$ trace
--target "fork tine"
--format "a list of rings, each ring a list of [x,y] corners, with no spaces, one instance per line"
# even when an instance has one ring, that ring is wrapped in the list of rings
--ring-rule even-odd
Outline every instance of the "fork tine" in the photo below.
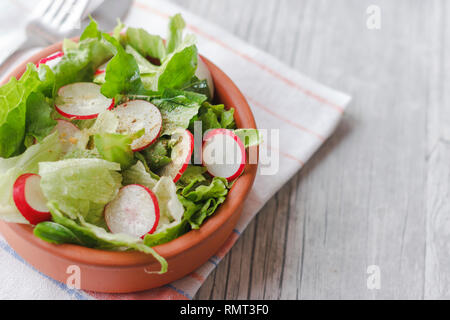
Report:
[[[66,19],[61,26],[60,29],[62,32],[70,30],[74,28],[80,28],[81,18],[85,11],[90,0],[77,0],[74,4]]]
[[[59,27],[66,17],[70,12],[71,9],[74,4],[75,0],[65,0],[62,6],[52,22],[52,25],[56,26],[54,27]]]
[[[44,14],[42,18],[45,23],[51,23],[55,16],[59,10],[64,1],[62,0],[54,0],[52,4],[45,14]]]
[[[54,0],[40,0],[37,5],[34,9],[32,13],[32,16],[39,17],[41,17],[48,9],[52,4]]]

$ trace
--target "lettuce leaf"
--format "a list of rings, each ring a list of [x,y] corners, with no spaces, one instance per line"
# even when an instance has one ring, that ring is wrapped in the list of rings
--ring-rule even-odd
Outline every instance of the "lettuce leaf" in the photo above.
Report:
[[[185,184],[186,186],[180,187],[179,198],[185,210],[184,217],[189,223],[192,229],[198,229],[207,217],[211,216],[217,209],[219,205],[224,202],[228,193],[228,184],[226,180],[227,179],[215,177],[210,182],[203,176],[202,167],[194,166],[189,166],[185,173],[188,172],[186,176],[183,175],[180,180],[179,185]]]
[[[179,223],[183,216],[184,210],[182,205],[177,196],[176,191],[176,187],[171,178],[167,177],[161,177],[160,179],[152,190],[155,194],[157,198],[160,209],[160,220],[157,228],[156,233],[167,228],[169,224],[174,222]]]
[[[158,181],[152,177],[150,173],[148,173],[144,165],[140,160],[137,163],[128,169],[122,172],[123,180],[123,185],[136,184],[144,185],[150,189],[154,188]]]
[[[170,89],[165,89],[161,98],[152,99],[152,103],[158,107],[161,113],[163,120],[163,127],[161,135],[171,135],[176,128],[188,128],[191,120],[198,112],[202,103],[208,98],[204,95],[192,92]]]
[[[122,250],[125,248],[133,249],[153,256],[162,265],[159,274],[167,273],[167,261],[162,257],[153,249],[145,244],[140,238],[136,238],[123,234],[113,234],[101,228],[86,221],[82,215],[76,214],[75,218],[72,218],[70,214],[61,209],[60,203],[56,201],[50,201],[48,204],[54,222],[67,228],[74,234],[77,240],[81,241],[84,246],[107,250]]]
[[[148,148],[143,151],[144,157],[149,166],[150,170],[156,172],[163,167],[168,164],[172,161],[171,156],[170,140],[165,138],[159,138],[158,141]]]
[[[35,139],[40,142],[49,135],[56,125],[57,121],[52,118],[53,109],[43,94],[38,92],[32,92],[27,100],[26,121],[26,136],[25,145],[28,147],[33,144]],[[29,141],[27,144],[27,140]]]
[[[49,201],[53,200],[58,201],[60,208],[74,219],[79,212],[87,222],[103,225],[103,209],[106,204],[114,198],[121,186],[122,177],[117,171],[121,170],[119,164],[100,159],[67,159],[55,162],[41,162],[39,165],[39,173],[41,176],[41,187],[44,194]]]
[[[176,14],[170,18],[169,25],[169,29],[167,43],[167,53],[171,53],[175,51],[181,44],[183,39],[183,31],[186,25],[185,21],[184,20],[181,15],[182,14]]]
[[[118,95],[131,94],[144,94],[146,91],[141,80],[139,68],[135,58],[130,54],[126,52],[117,40],[107,34],[103,34],[103,37],[112,45],[116,48],[117,52],[113,58],[108,63],[105,75],[105,83],[102,85],[101,90],[102,94],[112,99]]]
[[[61,149],[61,145],[58,134],[55,132],[47,137],[40,143],[35,144],[26,150],[22,155],[7,159],[0,158],[0,219],[9,222],[24,223],[28,223],[16,208],[12,197],[13,185],[18,177],[25,173],[38,173],[39,163],[43,161],[54,161],[59,160],[62,154]]]
[[[165,59],[160,67],[157,85],[158,91],[168,88],[180,88],[191,80],[194,75],[197,68],[198,60],[198,52],[195,43],[195,37],[191,36],[186,39],[182,46],[178,48]],[[151,89],[155,91],[155,88]]]
[[[141,28],[128,28],[126,32],[128,43],[130,45],[140,53],[144,57],[149,57],[156,58],[161,60],[164,59],[166,55],[166,51],[163,40],[160,36],[156,35],[151,35],[145,30]]]
[[[97,150],[103,159],[113,162],[119,163],[122,169],[125,169],[131,166],[134,162],[134,154],[131,147],[131,143],[136,139],[144,134],[144,128],[142,130],[136,133],[131,135],[115,133],[102,133],[94,135],[94,143]]]
[[[31,93],[41,91],[47,89],[49,84],[47,80],[43,82],[40,78],[36,67],[32,64],[28,64],[25,72],[19,80],[13,78],[6,84],[0,88],[0,157],[6,158],[17,154],[23,151],[22,143],[26,132],[27,101]]]

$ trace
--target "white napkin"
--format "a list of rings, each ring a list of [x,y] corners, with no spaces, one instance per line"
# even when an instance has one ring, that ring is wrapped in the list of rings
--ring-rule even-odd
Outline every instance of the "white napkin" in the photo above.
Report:
[[[151,32],[165,36],[169,16],[180,12],[188,23],[187,31],[197,35],[200,53],[218,65],[237,85],[246,97],[252,108],[258,127],[269,130],[260,149],[261,161],[259,172],[252,191],[244,205],[242,215],[233,233],[218,253],[192,274],[163,287],[135,294],[97,294],[69,289],[64,285],[52,280],[36,271],[20,258],[4,241],[0,239],[0,299],[11,298],[112,299],[189,299],[193,297],[206,278],[230,249],[252,219],[267,201],[294,175],[333,132],[351,98],[345,94],[326,87],[302,75],[271,56],[253,47],[214,25],[176,6],[160,0],[136,0],[125,22],[129,26],[145,28]]]

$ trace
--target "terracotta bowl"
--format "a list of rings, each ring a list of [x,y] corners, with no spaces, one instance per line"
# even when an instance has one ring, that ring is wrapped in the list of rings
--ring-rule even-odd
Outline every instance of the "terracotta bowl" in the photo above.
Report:
[[[240,216],[242,205],[252,186],[256,174],[257,164],[247,164],[244,173],[236,182],[228,194],[227,199],[213,216],[206,220],[200,229],[191,231],[180,237],[168,243],[153,248],[168,261],[168,272],[161,275],[148,272],[159,270],[160,265],[152,256],[137,252],[116,252],[93,249],[75,245],[54,245],[43,241],[33,235],[31,226],[25,225],[0,222],[0,231],[13,249],[28,262],[41,272],[61,282],[66,283],[68,277],[67,268],[71,265],[78,265],[81,271],[81,289],[100,292],[121,293],[140,291],[161,286],[183,277],[192,272],[203,264],[218,251],[232,232]],[[226,106],[235,108],[235,119],[238,127],[247,128],[256,128],[255,120],[248,104],[242,94],[233,82],[216,66],[204,57],[205,62],[211,73],[215,84],[215,99]],[[12,77],[20,78],[26,68],[28,62],[36,63],[42,58],[62,49],[62,44],[58,43],[44,49],[16,68],[1,84],[5,83]]]

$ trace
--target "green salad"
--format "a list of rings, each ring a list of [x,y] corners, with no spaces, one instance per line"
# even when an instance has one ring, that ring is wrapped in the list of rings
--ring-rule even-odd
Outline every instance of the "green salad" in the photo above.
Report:
[[[101,32],[93,19],[82,34],[79,43],[65,39],[62,51],[43,59],[36,65],[30,63],[20,79],[13,78],[0,88],[0,220],[34,225],[34,234],[45,241],[56,244],[70,243],[93,248],[112,250],[136,250],[153,255],[161,264],[161,273],[167,272],[167,262],[151,247],[168,242],[193,229],[198,229],[223,203],[233,182],[242,174],[246,160],[245,148],[259,143],[259,133],[253,129],[237,129],[234,117],[234,109],[215,102],[213,81],[204,61],[198,55],[195,36],[182,34],[186,24],[179,14],[170,19],[166,41],[139,28],[126,28],[120,21],[112,34]],[[196,145],[200,143],[200,161],[194,161]],[[193,137],[202,134],[200,141]],[[225,159],[230,154],[234,160]]]

